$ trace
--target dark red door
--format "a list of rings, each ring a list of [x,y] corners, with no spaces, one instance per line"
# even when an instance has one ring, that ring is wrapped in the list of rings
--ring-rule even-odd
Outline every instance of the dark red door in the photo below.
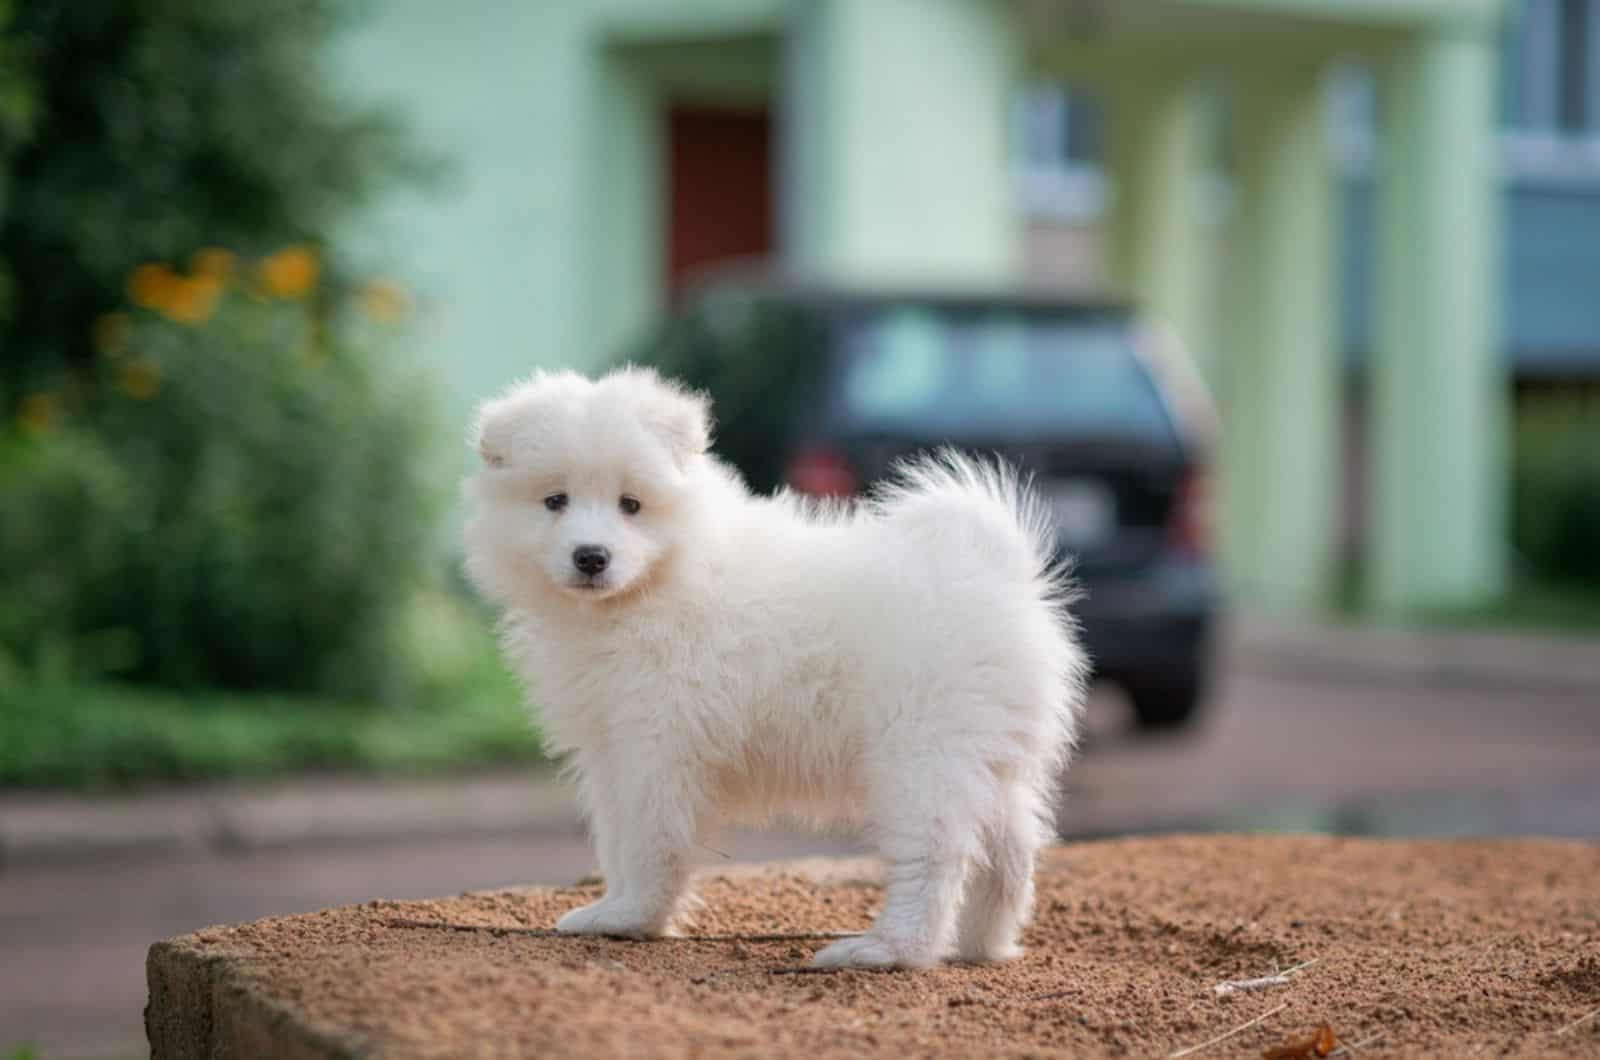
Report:
[[[669,294],[675,293],[694,271],[722,260],[768,256],[773,248],[773,203],[771,165],[771,121],[768,111],[672,105],[667,112],[668,151],[667,281]]]

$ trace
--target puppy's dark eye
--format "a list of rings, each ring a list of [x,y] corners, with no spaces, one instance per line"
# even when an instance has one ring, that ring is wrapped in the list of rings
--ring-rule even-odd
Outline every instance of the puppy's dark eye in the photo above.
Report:
[[[619,505],[620,509],[624,514],[631,515],[637,514],[641,509],[641,502],[636,498],[630,495],[624,495],[620,498]]]
[[[568,496],[564,493],[554,493],[547,496],[543,499],[544,506],[549,510],[553,512],[558,512],[565,508],[568,503]]]

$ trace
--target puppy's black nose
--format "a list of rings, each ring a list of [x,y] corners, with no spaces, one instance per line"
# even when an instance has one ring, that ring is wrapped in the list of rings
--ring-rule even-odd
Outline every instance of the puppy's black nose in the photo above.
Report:
[[[581,545],[574,550],[572,559],[575,567],[584,574],[591,576],[599,574],[607,568],[609,561],[609,550],[603,546],[595,545]]]

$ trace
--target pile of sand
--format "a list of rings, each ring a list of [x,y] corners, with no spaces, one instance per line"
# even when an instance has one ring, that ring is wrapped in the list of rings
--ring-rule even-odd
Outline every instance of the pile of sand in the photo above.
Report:
[[[823,932],[865,928],[881,893],[863,863],[808,863],[716,874],[701,881],[705,905],[688,938],[647,943],[549,936],[546,931],[561,912],[595,897],[598,887],[495,892],[427,902],[384,902],[201,932],[152,949],[150,1029],[156,1057],[222,1055],[454,1057],[489,1056],[1166,1056],[1251,1025],[1189,1056],[1257,1056],[1290,1038],[1305,1039],[1323,1022],[1362,1056],[1600,1055],[1600,848],[1546,841],[1393,842],[1320,838],[1169,837],[1072,845],[1053,850],[1040,870],[1038,910],[1023,959],[1009,965],[906,972],[802,973]],[[1306,964],[1282,985],[1218,996],[1215,986]]]

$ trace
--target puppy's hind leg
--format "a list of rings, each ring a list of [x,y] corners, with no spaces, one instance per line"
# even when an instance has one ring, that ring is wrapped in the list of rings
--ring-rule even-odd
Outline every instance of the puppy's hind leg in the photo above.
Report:
[[[965,876],[976,849],[977,814],[970,798],[962,796],[965,778],[933,773],[919,777],[904,776],[920,768],[913,756],[898,765],[900,775],[881,785],[872,795],[873,821],[886,869],[884,905],[870,930],[859,936],[843,939],[822,949],[811,962],[817,968],[866,967],[926,967],[935,964],[948,948]]]
[[[1042,799],[1025,785],[1018,784],[1005,794],[1004,808],[999,818],[983,831],[985,852],[973,868],[958,921],[956,953],[957,960],[979,963],[1013,959],[1022,953],[1016,937],[1031,915],[1034,893],[1034,871],[1037,852],[1049,834],[1042,815]]]

